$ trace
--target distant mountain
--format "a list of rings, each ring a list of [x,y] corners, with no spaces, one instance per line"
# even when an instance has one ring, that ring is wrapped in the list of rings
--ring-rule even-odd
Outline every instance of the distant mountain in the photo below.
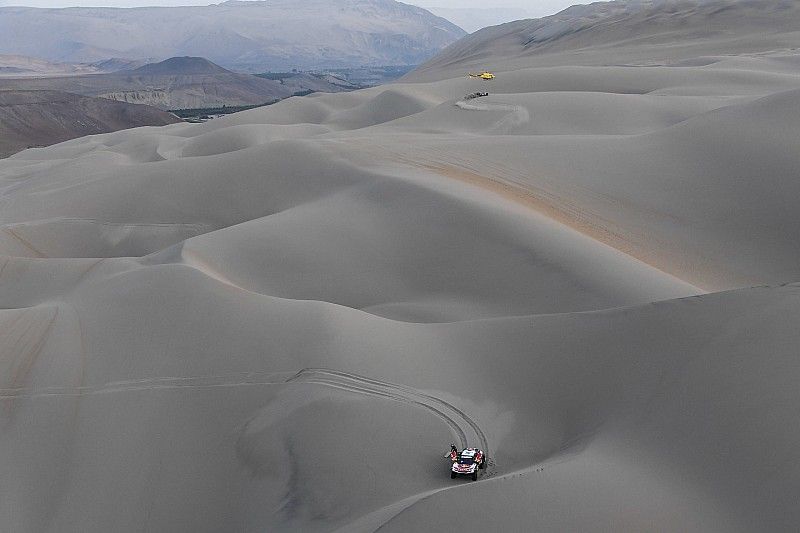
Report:
[[[531,18],[532,14],[526,10],[521,8],[457,8],[429,7],[427,9],[436,15],[444,18],[452,22],[461,28],[470,33],[474,32],[482,28],[522,19]]]
[[[148,106],[135,105],[98,98],[94,98],[56,91],[0,91],[0,157],[5,157],[30,147],[45,146],[87,135],[110,132],[140,126],[159,126],[179,122],[173,115]]]
[[[165,110],[257,105],[275,101],[300,93],[311,91],[336,92],[355,88],[341,80],[333,81],[311,76],[299,76],[290,83],[283,83],[279,80],[266,79],[252,75],[231,72],[203,58],[191,57],[176,57],[157,63],[145,65],[133,70],[102,74],[78,76],[42,78],[0,79],[0,90],[56,90],[132,103],[150,105]]]
[[[331,69],[326,71],[336,77],[361,87],[370,87],[385,84],[396,80],[414,69],[416,66],[406,65],[394,66],[368,66],[349,68]]]
[[[132,70],[149,63],[149,61],[143,60],[135,60],[123,58],[110,58],[108,59],[99,61],[89,64],[93,67],[102,72],[115,72],[123,70]]]
[[[173,57],[160,62],[147,64],[134,69],[131,74],[140,75],[205,75],[228,74],[235,74],[229,70],[223,68],[202,57],[195,57],[186,56],[182,57]]]
[[[340,92],[349,91],[362,88],[362,86],[331,74],[291,73],[266,73],[256,74],[257,77],[273,80],[290,89],[295,93],[314,92]]]
[[[138,58],[153,57],[162,59],[179,55],[202,56],[227,68],[252,72],[299,69],[303,70],[370,65],[411,65],[423,62],[465,34],[459,27],[423,9],[391,0],[304,0],[232,1],[216,5],[183,7],[41,9],[24,7],[0,7],[0,53],[29,55],[56,61],[93,62],[113,57]]]
[[[50,61],[42,59],[18,55],[0,55],[0,77],[41,76],[54,76],[87,74],[96,73],[103,70],[92,65],[82,64],[74,64]]]
[[[16,55],[0,55],[0,77],[36,77],[71,76],[114,72],[122,70],[131,70],[149,63],[145,60],[136,60],[121,58],[111,58],[91,63],[74,63],[51,61],[35,57]]]

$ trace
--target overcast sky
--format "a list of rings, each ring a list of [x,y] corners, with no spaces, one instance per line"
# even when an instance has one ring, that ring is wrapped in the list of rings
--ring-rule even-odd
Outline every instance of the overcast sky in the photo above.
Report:
[[[405,0],[405,3],[415,4],[427,8],[433,7],[452,8],[477,8],[481,9],[514,8],[523,10],[530,16],[541,16],[554,13],[576,3],[586,3],[588,0],[454,0]],[[220,2],[223,0],[0,0],[0,6],[21,5],[40,7],[99,6],[127,7],[157,5],[206,5]]]
[[[547,11],[548,15],[554,13],[577,3],[587,3],[592,0],[503,0],[496,1],[486,0],[424,0],[412,1],[406,0],[405,3],[409,3],[421,6],[426,8],[431,7],[456,8],[478,8],[482,9],[501,8],[516,8],[531,12],[536,12]]]

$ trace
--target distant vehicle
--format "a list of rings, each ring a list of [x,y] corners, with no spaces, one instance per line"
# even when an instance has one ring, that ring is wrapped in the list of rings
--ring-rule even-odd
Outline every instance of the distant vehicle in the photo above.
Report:
[[[469,73],[469,77],[476,78],[484,80],[491,80],[495,79],[496,76],[492,73],[487,71],[483,71],[483,72],[475,74],[476,73]]]
[[[476,92],[467,95],[462,99],[465,100],[469,100],[477,98],[484,97],[488,96],[490,94],[487,92]]]
[[[466,448],[458,454],[451,454],[450,456],[453,461],[451,468],[451,480],[460,475],[466,475],[471,477],[473,481],[477,481],[479,469],[485,469],[486,465],[486,456],[482,450],[475,448]]]

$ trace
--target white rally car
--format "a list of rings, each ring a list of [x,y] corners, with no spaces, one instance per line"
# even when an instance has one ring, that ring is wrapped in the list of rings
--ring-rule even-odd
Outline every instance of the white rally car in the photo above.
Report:
[[[475,448],[466,448],[457,456],[453,462],[451,469],[451,478],[455,478],[459,475],[466,475],[471,476],[472,480],[476,481],[478,477],[478,470],[486,468],[486,457],[482,450]]]

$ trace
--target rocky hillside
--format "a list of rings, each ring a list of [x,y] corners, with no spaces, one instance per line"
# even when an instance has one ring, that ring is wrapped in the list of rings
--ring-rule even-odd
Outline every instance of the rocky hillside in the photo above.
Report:
[[[278,100],[306,91],[339,92],[348,88],[314,78],[304,85],[300,79],[295,84],[283,84],[279,81],[260,78],[252,75],[231,72],[203,58],[193,57],[175,57],[159,63],[145,65],[133,70],[105,74],[46,78],[10,79],[0,80],[0,89],[29,90],[56,90],[132,103],[150,105],[165,110],[235,106],[258,105]]]
[[[0,40],[0,53],[34,56],[58,61],[89,62],[113,57],[162,59],[177,55],[203,56],[227,68],[258,72],[266,70],[413,64],[420,64],[465,34],[459,27],[420,8],[390,0],[306,0],[301,3],[292,0],[230,1],[216,5],[185,7],[39,9],[23,7],[0,8],[0,35],[14,35],[13,39]]]
[[[0,157],[5,157],[30,147],[46,146],[83,136],[148,125],[158,126],[179,122],[173,115],[148,106],[135,105],[56,91],[0,91]]]

